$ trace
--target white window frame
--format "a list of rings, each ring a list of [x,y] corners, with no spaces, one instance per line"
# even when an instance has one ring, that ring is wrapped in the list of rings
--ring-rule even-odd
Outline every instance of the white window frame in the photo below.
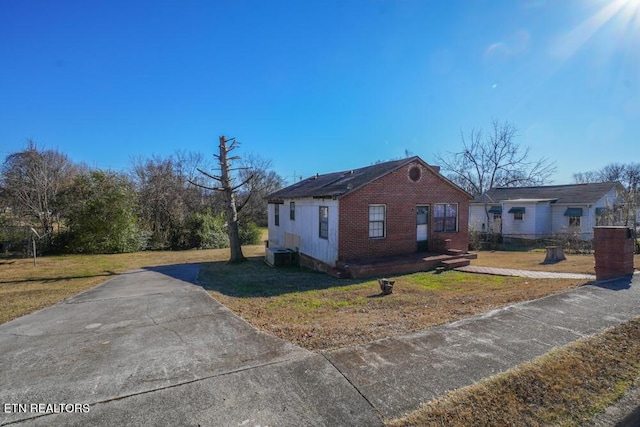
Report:
[[[433,216],[433,226],[434,232],[439,233],[452,233],[459,232],[459,203],[434,203]],[[447,225],[447,218],[452,218],[447,216],[448,206],[455,206],[455,230],[447,230],[446,223]],[[444,206],[444,216],[440,217],[436,216],[438,206]],[[442,230],[439,230],[436,224],[438,218],[442,218]]]
[[[370,204],[368,207],[368,233],[370,239],[382,239],[386,237],[386,204]],[[376,209],[382,208],[382,219],[376,216],[376,218],[372,220],[372,208]],[[382,227],[376,227],[373,231],[372,228],[372,224],[380,224],[381,223]],[[374,212],[374,215],[379,215],[381,212]],[[372,236],[372,231],[376,232]]]
[[[319,229],[318,227],[319,238],[328,239],[329,233],[329,206],[319,206]],[[323,210],[326,210],[326,216],[323,221]],[[323,224],[326,224],[326,227],[323,227]]]

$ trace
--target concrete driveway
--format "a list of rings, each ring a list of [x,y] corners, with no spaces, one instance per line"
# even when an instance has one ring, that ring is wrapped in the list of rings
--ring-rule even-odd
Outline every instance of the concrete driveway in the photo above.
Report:
[[[198,265],[182,265],[130,272],[56,305],[0,326],[0,424],[37,425],[187,425],[236,426],[297,425],[382,425],[377,412],[323,355],[310,352],[272,336],[259,332],[213,299],[201,288],[194,285],[198,270]],[[51,414],[73,408],[66,404],[88,404],[88,412]]]
[[[141,425],[264,426],[268,425],[369,426],[382,425],[381,418],[395,418],[444,393],[509,369],[563,345],[640,315],[640,275],[614,282],[591,285],[493,311],[412,334],[317,354],[256,330],[213,299],[195,283],[198,267],[192,264],[129,272],[64,302],[0,326],[0,424],[37,425]],[[88,404],[89,412],[52,414],[45,413],[68,408],[62,404]]]

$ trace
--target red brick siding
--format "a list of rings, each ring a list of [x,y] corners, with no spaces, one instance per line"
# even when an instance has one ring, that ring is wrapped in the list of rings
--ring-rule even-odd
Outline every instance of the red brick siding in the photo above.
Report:
[[[634,270],[634,240],[632,236],[631,230],[625,227],[594,227],[595,268],[597,281],[608,280],[621,277],[627,275],[633,274]]]
[[[442,241],[449,239],[448,249],[459,249],[466,252],[468,248],[468,226],[469,196],[454,187],[440,176],[421,166],[418,161],[397,170],[355,191],[340,199],[338,245],[339,261],[370,256],[383,256],[413,253],[417,251],[416,236],[416,205],[430,205],[429,240],[429,250],[436,250],[442,246]],[[433,233],[433,207],[434,203],[458,203],[458,233]],[[370,204],[386,204],[386,238],[370,239],[368,235],[368,209]],[[421,178],[417,183],[409,180],[409,168],[419,164],[422,168]]]

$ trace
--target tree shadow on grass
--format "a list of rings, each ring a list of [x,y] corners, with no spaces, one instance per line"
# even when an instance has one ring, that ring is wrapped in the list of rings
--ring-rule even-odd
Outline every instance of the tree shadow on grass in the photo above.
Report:
[[[198,280],[198,284],[206,290],[216,291],[228,296],[244,298],[251,298],[268,297],[300,292],[312,291],[359,284],[371,281],[373,279],[338,279],[326,274],[295,266],[270,267],[263,261],[264,257],[249,257],[247,261],[239,264],[228,264],[224,262],[214,262],[201,264]]]

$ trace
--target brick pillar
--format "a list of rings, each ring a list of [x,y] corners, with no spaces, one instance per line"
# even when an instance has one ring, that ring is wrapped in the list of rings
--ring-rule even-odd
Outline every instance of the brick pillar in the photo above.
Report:
[[[628,275],[632,275],[634,271],[634,242],[632,230],[627,227],[616,227],[600,226],[594,228],[595,269],[596,273],[596,279],[599,281],[613,279]]]

